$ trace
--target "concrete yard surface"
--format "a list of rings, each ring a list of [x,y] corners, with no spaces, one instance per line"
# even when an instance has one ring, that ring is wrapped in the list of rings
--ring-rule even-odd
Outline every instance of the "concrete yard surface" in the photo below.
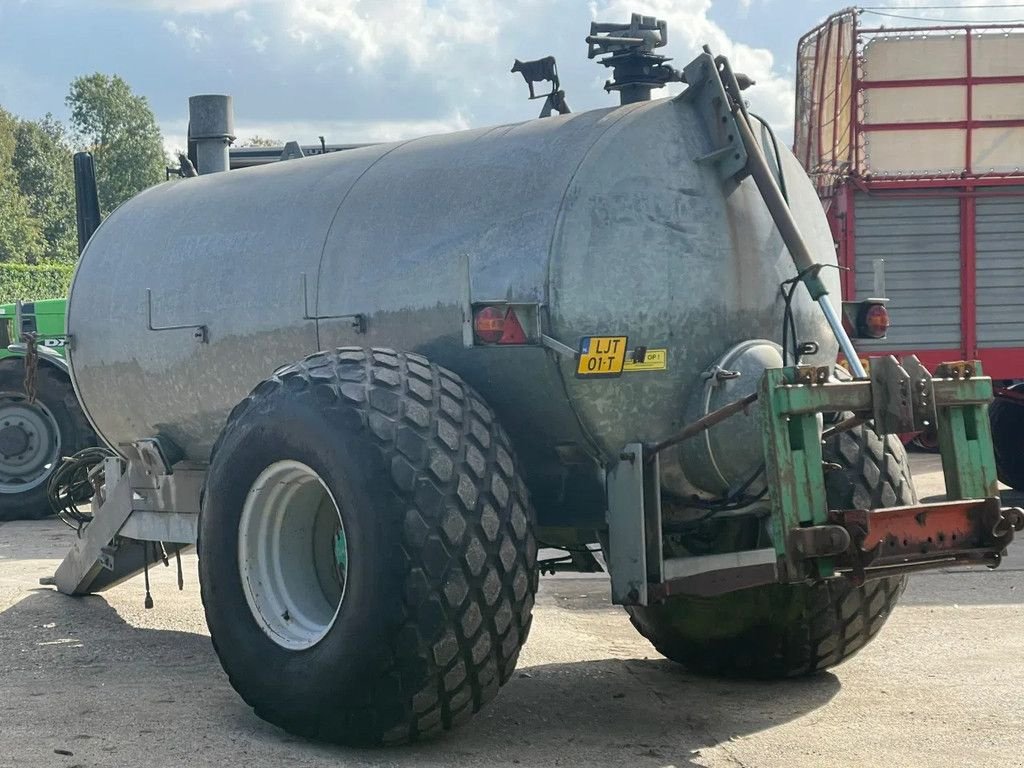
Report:
[[[1024,766],[1024,668],[1019,659],[1024,630],[1024,539],[997,571],[952,569],[913,576],[901,603],[878,638],[847,664],[813,678],[773,683],[717,680],[699,676],[661,658],[631,627],[623,610],[610,605],[604,576],[543,578],[531,635],[512,681],[473,720],[446,736],[424,744],[377,750],[353,750],[304,741],[259,720],[230,688],[214,654],[203,619],[194,555],[185,556],[185,592],[177,592],[174,566],[153,571],[154,610],[144,610],[142,576],[96,597],[69,598],[37,585],[39,577],[51,575],[75,534],[57,521],[0,524],[0,766],[247,766],[664,766],[830,768],[989,766]],[[928,498],[942,492],[937,456],[913,455],[919,494]]]

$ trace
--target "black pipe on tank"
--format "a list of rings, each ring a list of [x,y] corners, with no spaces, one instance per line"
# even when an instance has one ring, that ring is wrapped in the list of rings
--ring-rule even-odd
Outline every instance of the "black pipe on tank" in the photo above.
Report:
[[[80,256],[86,244],[101,222],[101,216],[99,206],[94,163],[92,155],[87,152],[78,152],[73,156],[78,246],[78,252]]]

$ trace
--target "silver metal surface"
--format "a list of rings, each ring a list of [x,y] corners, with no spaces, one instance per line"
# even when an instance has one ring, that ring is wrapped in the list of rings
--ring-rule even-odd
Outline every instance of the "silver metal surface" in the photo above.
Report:
[[[229,146],[235,137],[234,132],[232,98],[226,95],[197,95],[189,98],[189,140],[195,143],[197,166],[199,174],[210,174],[229,170]]]
[[[873,291],[870,297],[877,298],[883,298],[887,296],[886,292],[885,273],[885,258],[877,258],[872,260]]]
[[[607,519],[609,544],[607,553],[613,603],[623,605],[646,605],[648,601],[647,583],[648,579],[645,534],[645,506],[643,446],[637,442],[626,446],[621,453],[620,459],[607,473],[607,492],[608,504]]]
[[[843,327],[841,318],[834,308],[830,294],[818,298],[818,303],[829,325],[832,329],[840,345],[840,349],[846,358],[852,374],[857,378],[864,378],[866,374],[856,350],[849,336]]]
[[[761,439],[760,406],[754,402],[744,411],[712,427],[696,438],[681,444],[676,455],[691,482],[702,491],[721,497],[750,478],[763,462]],[[735,346],[704,373],[704,387],[694,400],[689,420],[694,421],[732,402],[740,400],[757,391],[764,369],[782,367],[781,346],[768,340],[749,340]],[[752,497],[763,488],[763,482],[757,482],[748,491]]]
[[[69,595],[87,594],[97,590],[96,585],[105,563],[111,565],[108,553],[103,552],[132,512],[132,493],[128,473],[122,470],[122,462],[116,458],[107,458],[104,463],[106,483],[105,495],[100,503],[94,505],[94,519],[75,540],[73,547],[59,566],[53,578],[41,581],[41,583],[55,585],[59,591]],[[121,575],[120,581],[137,573],[135,569]],[[107,581],[112,572],[105,574]],[[108,583],[103,588],[113,585]]]
[[[811,296],[819,305],[831,330],[850,366],[851,372],[858,378],[864,377],[865,373],[852,342],[829,296],[828,288],[821,279],[821,266],[830,263],[821,259],[834,255],[834,246],[830,245],[828,251],[822,251],[819,243],[809,243],[805,238],[799,223],[794,215],[791,201],[784,196],[745,115],[739,115],[743,108],[741,103],[734,111],[739,134],[748,153],[748,169],[785,243],[800,277]]]
[[[53,578],[41,581],[69,594],[85,594],[105,590],[131,577],[158,558],[158,542],[168,554],[196,544],[201,491],[205,478],[205,468],[183,462],[171,467],[162,453],[158,441],[146,439],[136,444],[122,445],[119,450],[128,457],[127,463],[116,457],[106,459],[103,466],[104,485],[93,503],[93,519],[83,529]]]
[[[142,510],[135,508],[117,535],[140,541],[171,543],[187,545],[196,545],[198,532],[198,512],[187,513],[183,512],[159,512]]]
[[[305,650],[313,647],[327,635],[337,619],[345,594],[348,552],[340,508],[323,479],[311,467],[296,461],[286,460],[272,463],[257,477],[247,494],[238,525],[238,568],[243,591],[254,621],[273,642],[289,650]]]
[[[699,104],[672,99],[369,147],[167,184],[147,190],[112,213],[96,232],[79,262],[69,298],[68,329],[77,341],[69,354],[76,390],[90,419],[112,446],[159,434],[197,462],[205,461],[230,409],[274,369],[318,350],[344,345],[383,346],[419,352],[462,375],[490,403],[512,436],[543,524],[564,518],[570,502],[603,493],[597,471],[572,467],[569,476],[593,492],[566,485],[555,447],[572,443],[598,465],[610,465],[627,442],[663,440],[686,424],[687,403],[704,386],[699,374],[731,347],[749,338],[781,338],[782,308],[778,284],[793,274],[792,261],[753,182],[723,184],[715,167],[696,161],[713,149]],[[573,358],[543,347],[464,347],[466,299],[541,305],[544,335],[575,350],[582,335],[628,335],[630,348],[667,349],[668,370],[594,380],[576,377]],[[816,195],[793,156],[783,150],[781,161],[793,214],[820,261],[834,264],[833,240]],[[817,340],[822,349],[807,364],[830,364],[838,349],[821,314],[802,290],[793,303],[801,340]],[[210,343],[198,345],[187,331],[156,333],[146,329],[146,289],[154,289],[156,319],[208,326]],[[312,320],[305,319],[300,274],[307,276]],[[821,273],[830,291],[838,295],[838,273],[833,269]],[[353,327],[352,314],[366,317],[366,334]]]
[[[693,557],[666,558],[664,562],[664,575],[666,580],[683,578],[707,572],[737,568],[754,565],[775,564],[777,556],[773,547],[739,552]]]

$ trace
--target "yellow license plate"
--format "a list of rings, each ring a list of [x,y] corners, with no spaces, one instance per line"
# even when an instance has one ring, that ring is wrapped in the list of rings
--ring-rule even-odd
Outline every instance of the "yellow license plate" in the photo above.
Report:
[[[592,377],[607,376],[617,376],[622,373],[626,355],[628,340],[626,336],[592,336],[582,338],[580,343],[577,376],[588,376]]]

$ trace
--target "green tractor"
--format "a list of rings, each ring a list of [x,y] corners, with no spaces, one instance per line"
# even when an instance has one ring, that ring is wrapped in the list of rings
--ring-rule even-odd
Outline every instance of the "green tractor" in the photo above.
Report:
[[[68,339],[65,332],[66,298],[0,304],[0,522],[23,519],[38,519],[53,513],[47,493],[49,481],[60,466],[63,458],[98,443],[98,439],[83,411],[75,393],[65,356]],[[74,156],[74,170],[79,254],[101,222],[92,155],[81,151]]]
[[[47,492],[48,481],[59,466],[62,459],[98,442],[75,395],[65,359],[65,299],[50,299],[0,305],[0,521],[41,518],[51,513]]]

